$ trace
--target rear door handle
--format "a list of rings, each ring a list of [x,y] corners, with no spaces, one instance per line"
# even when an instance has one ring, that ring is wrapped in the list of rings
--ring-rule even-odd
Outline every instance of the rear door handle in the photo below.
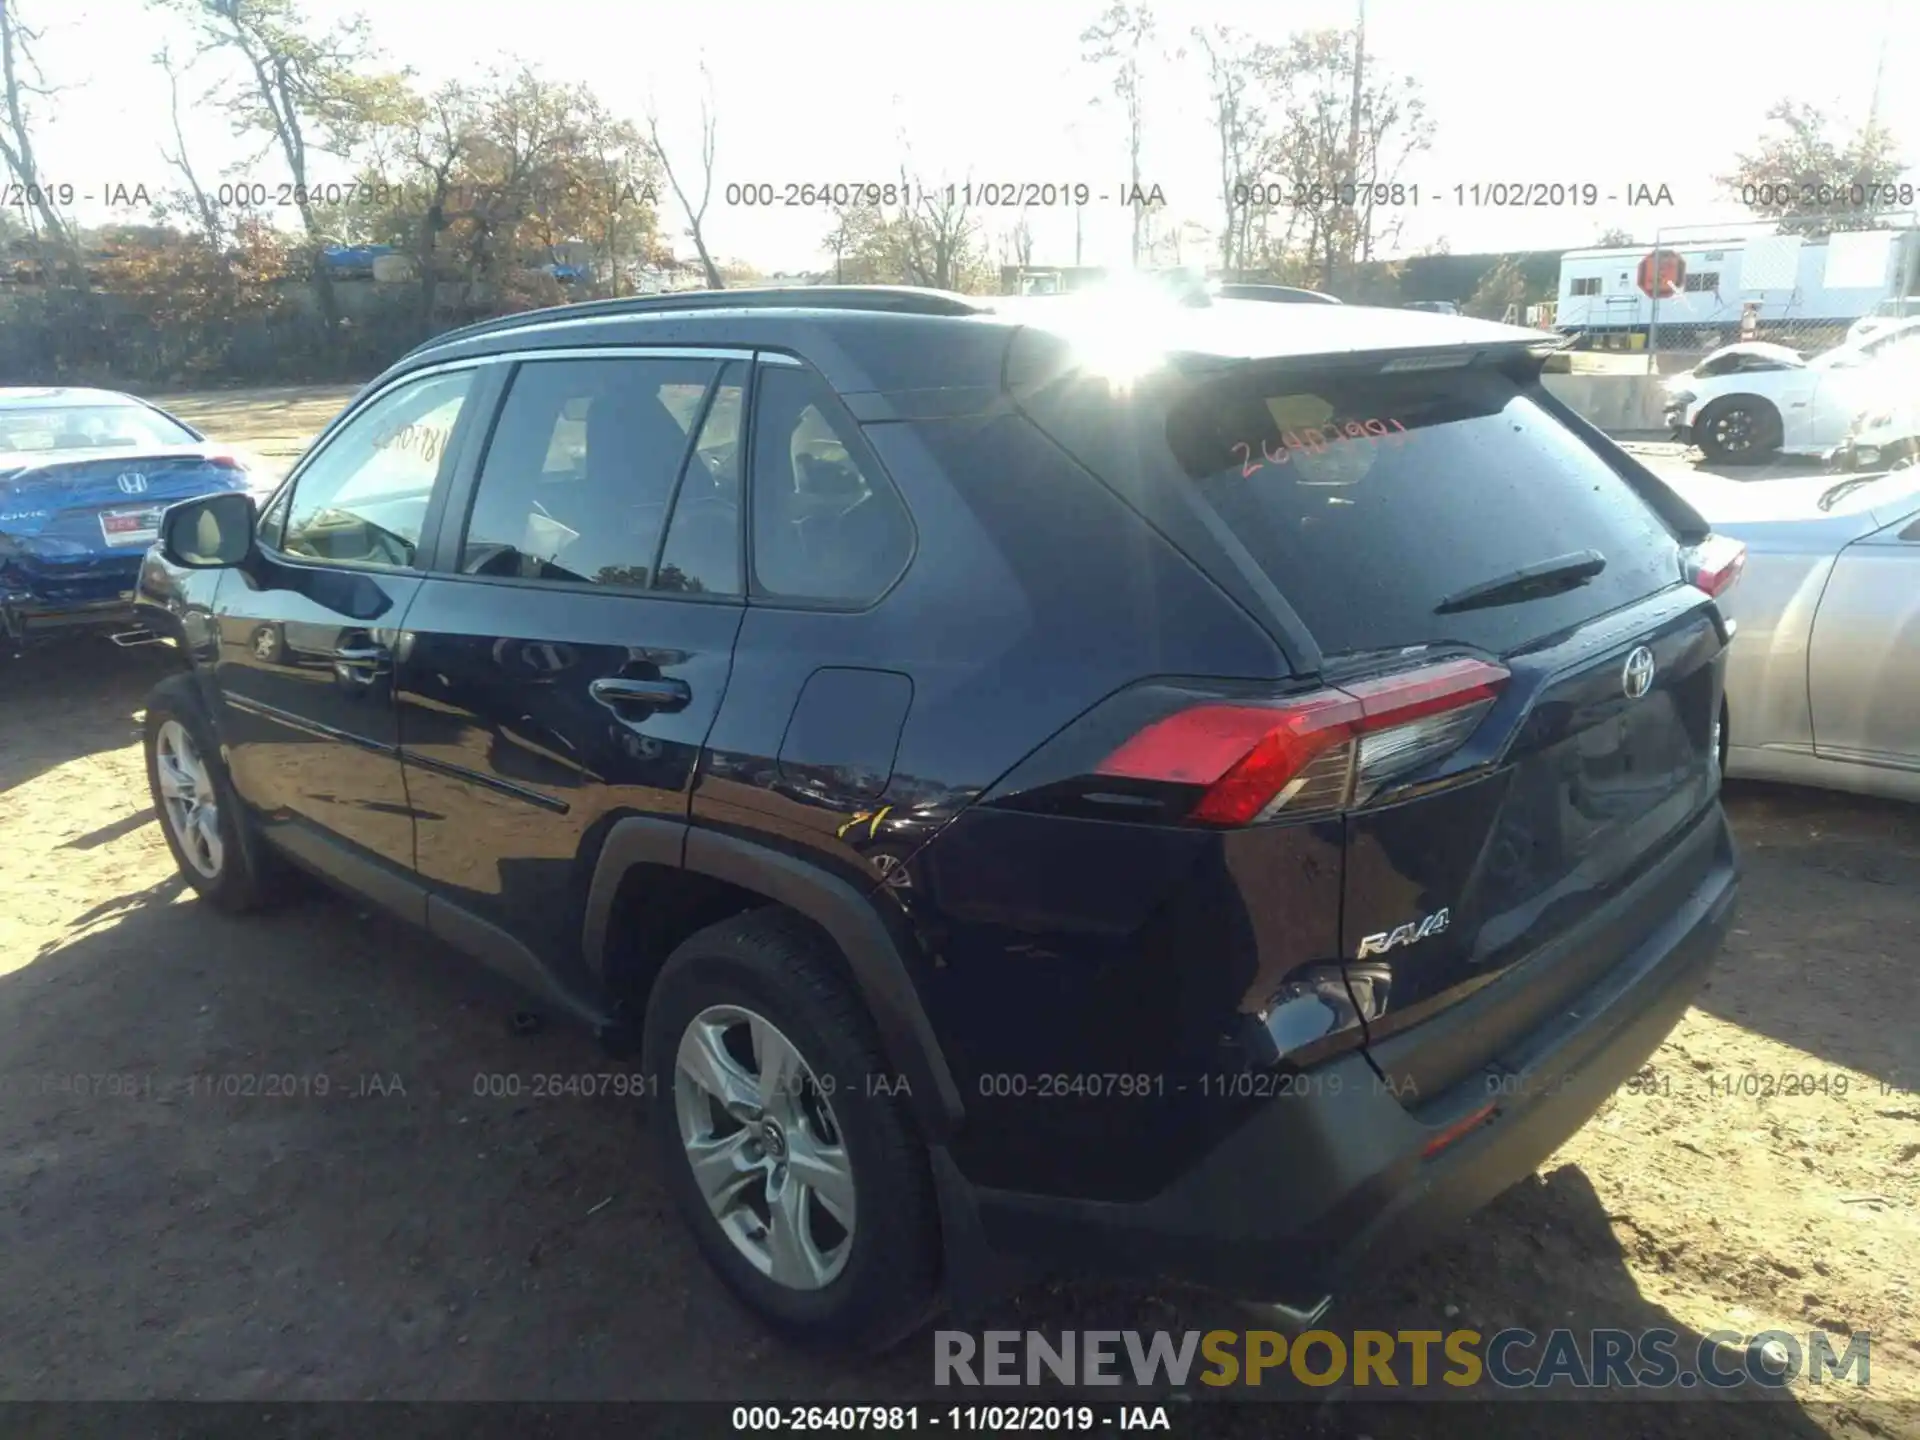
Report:
[[[671,679],[645,680],[602,678],[592,682],[588,690],[593,698],[617,712],[674,712],[685,708],[692,698],[691,689],[685,682]]]

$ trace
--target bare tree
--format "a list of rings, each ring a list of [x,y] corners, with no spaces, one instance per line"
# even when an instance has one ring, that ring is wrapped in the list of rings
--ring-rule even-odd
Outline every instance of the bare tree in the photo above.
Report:
[[[834,284],[847,283],[850,269],[855,273],[855,283],[872,283],[873,277],[866,272],[874,260],[875,238],[886,228],[886,217],[878,204],[863,201],[832,206],[833,224],[824,240],[824,246],[834,257]]]
[[[648,115],[648,134],[654,152],[688,219],[688,233],[702,265],[708,287],[714,289],[726,288],[724,277],[709,251],[704,234],[704,220],[709,203],[714,176],[716,124],[710,75],[703,63],[701,70],[705,86],[701,107],[701,192],[698,207],[692,204],[660,138],[658,113],[650,108]]]
[[[405,72],[381,72],[364,16],[354,16],[325,31],[307,23],[295,0],[150,0],[158,9],[189,19],[201,39],[202,53],[221,53],[237,60],[238,77],[219,98],[238,133],[264,136],[263,154],[277,150],[294,187],[292,196],[311,250],[312,282],[329,337],[338,322],[337,300],[324,262],[325,237],[311,182],[311,160],[318,154],[348,155],[371,128],[390,118],[406,104]]]
[[[1264,83],[1278,62],[1274,49],[1226,26],[1195,27],[1191,35],[1204,60],[1217,148],[1219,194],[1222,222],[1218,237],[1220,267],[1231,275],[1246,265],[1259,196],[1256,190],[1261,162],[1269,142],[1267,117],[1261,101]]]
[[[945,290],[962,291],[979,282],[982,257],[975,244],[980,226],[970,210],[966,183],[923,188],[905,211],[901,234],[907,283]],[[911,196],[915,187],[904,165],[901,172],[901,189]]]
[[[1409,77],[1377,76],[1362,87],[1357,130],[1353,122],[1352,93],[1354,71],[1365,63],[1355,35],[1337,30],[1318,30],[1292,36],[1274,73],[1273,86],[1284,97],[1282,119],[1271,154],[1288,190],[1307,202],[1289,216],[1282,246],[1290,254],[1297,239],[1316,271],[1319,288],[1333,289],[1346,269],[1371,260],[1378,248],[1396,238],[1404,224],[1405,210],[1394,200],[1394,189],[1408,159],[1431,144],[1432,128],[1415,84]]]
[[[47,84],[31,50],[40,33],[26,26],[17,13],[16,0],[0,0],[0,84],[4,84],[4,123],[0,123],[0,155],[37,218],[46,243],[59,252],[68,264],[74,285],[84,289],[87,283],[84,262],[79,252],[77,236],[58,211],[51,188],[43,182],[34,142],[31,98],[49,98],[54,92]]]
[[[1118,0],[1081,34],[1084,62],[1112,68],[1111,89],[1122,105],[1127,131],[1133,217],[1130,258],[1133,265],[1138,266],[1146,237],[1146,204],[1137,197],[1141,187],[1141,157],[1143,141],[1144,97],[1143,61],[1153,44],[1158,30],[1152,10],[1144,4],[1130,6],[1123,0]]]
[[[180,73],[169,47],[163,46],[153,60],[166,76],[169,89],[169,120],[175,146],[170,152],[164,144],[159,147],[162,158],[183,180],[188,200],[210,251],[217,256],[222,250],[224,227],[219,208],[200,180],[190,161],[181,120],[180,99]]]
[[[1345,181],[1347,193],[1351,193],[1358,187],[1362,121],[1364,96],[1365,48],[1365,0],[1357,0],[1358,6],[1354,33],[1352,77],[1348,137],[1346,153],[1347,162]]]
[[[1018,217],[1002,237],[1001,248],[1006,263],[1025,269],[1031,267],[1034,248],[1034,237],[1026,209],[1022,207]]]

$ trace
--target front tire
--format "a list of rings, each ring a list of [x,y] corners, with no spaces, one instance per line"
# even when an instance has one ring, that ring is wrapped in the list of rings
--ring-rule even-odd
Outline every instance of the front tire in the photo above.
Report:
[[[202,898],[224,910],[239,913],[261,908],[274,898],[273,876],[229,777],[191,675],[175,675],[155,687],[148,700],[144,729],[146,766],[155,813],[181,876]]]
[[[879,1352],[901,1341],[931,1314],[938,1288],[939,1237],[936,1202],[926,1152],[888,1070],[869,1016],[834,964],[825,938],[794,913],[773,908],[741,914],[700,931],[677,948],[663,967],[647,1007],[643,1065],[656,1081],[660,1107],[652,1123],[666,1181],[705,1258],[735,1294],[787,1341]]]
[[[1710,462],[1726,464],[1749,464],[1763,462],[1777,450],[1783,438],[1783,428],[1778,411],[1768,402],[1752,396],[1735,396],[1713,401],[1701,413],[1694,427],[1696,441]]]

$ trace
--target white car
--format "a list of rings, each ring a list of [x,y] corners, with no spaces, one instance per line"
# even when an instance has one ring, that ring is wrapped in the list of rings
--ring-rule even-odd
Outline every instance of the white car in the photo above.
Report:
[[[1908,297],[1904,299],[1882,300],[1873,312],[1856,320],[1847,332],[1843,343],[1849,346],[1856,346],[1902,320],[1920,315],[1920,297]]]
[[[1848,471],[1901,470],[1920,464],[1920,355],[1903,355],[1894,361],[1872,367],[1870,382],[1862,385],[1860,404],[1842,443],[1826,457],[1829,468]]]
[[[1920,317],[1895,320],[1859,345],[1842,345],[1809,359],[1786,347],[1764,342],[1744,342],[1713,351],[1692,370],[1667,381],[1666,421],[1677,439],[1699,446],[1711,462],[1754,463],[1779,453],[1823,458],[1841,444],[1873,384],[1862,377],[1881,363],[1920,352]]]

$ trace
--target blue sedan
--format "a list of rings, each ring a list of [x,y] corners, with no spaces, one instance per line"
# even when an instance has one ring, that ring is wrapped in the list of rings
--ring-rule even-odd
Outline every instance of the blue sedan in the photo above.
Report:
[[[106,390],[69,388],[0,388],[0,657],[16,655],[33,642],[77,630],[134,631],[132,595],[145,551],[157,535],[160,515],[169,504],[215,491],[253,489],[255,482],[242,459],[175,417],[136,397]]]

